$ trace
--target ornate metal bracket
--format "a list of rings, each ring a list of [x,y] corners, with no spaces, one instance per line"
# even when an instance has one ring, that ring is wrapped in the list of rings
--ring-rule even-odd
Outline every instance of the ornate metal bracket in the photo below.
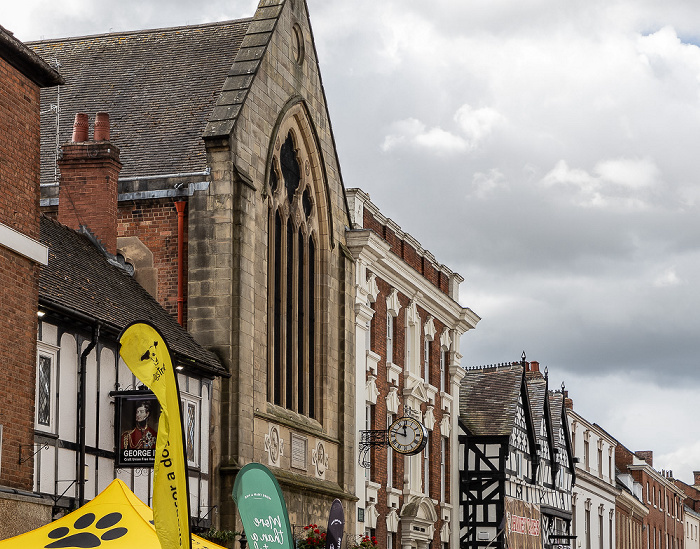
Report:
[[[370,469],[371,463],[368,458],[368,453],[372,447],[387,446],[388,442],[387,430],[362,430],[360,432],[359,451],[358,462],[361,467]]]

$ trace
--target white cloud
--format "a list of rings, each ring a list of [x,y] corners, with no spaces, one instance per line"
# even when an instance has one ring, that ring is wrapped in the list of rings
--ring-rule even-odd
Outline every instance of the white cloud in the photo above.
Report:
[[[542,185],[549,188],[559,186],[565,187],[574,191],[574,195],[567,195],[569,200],[580,206],[628,211],[644,210],[652,207],[653,191],[660,183],[660,172],[654,162],[647,158],[638,159],[618,158],[598,162],[593,168],[592,173],[579,168],[570,168],[566,160],[560,160],[541,180]]]
[[[497,111],[491,108],[483,108],[475,109],[468,104],[464,104],[459,108],[455,114],[455,119],[459,125],[471,148],[475,148],[480,142],[493,132],[494,128],[504,121],[504,117]]]
[[[494,195],[496,191],[500,189],[502,190],[507,188],[507,184],[503,173],[497,169],[491,169],[486,172],[478,172],[473,175],[472,180],[472,191],[471,195],[479,199],[486,199]]]
[[[676,286],[680,284],[681,280],[677,275],[675,267],[670,267],[664,271],[656,277],[653,283],[654,287],[663,287]]]
[[[429,128],[422,122],[414,118],[410,118],[392,123],[392,132],[386,136],[382,145],[382,150],[386,152],[406,147],[423,149],[431,153],[439,155],[448,155],[465,151],[469,148],[466,141],[460,137],[437,127]]]

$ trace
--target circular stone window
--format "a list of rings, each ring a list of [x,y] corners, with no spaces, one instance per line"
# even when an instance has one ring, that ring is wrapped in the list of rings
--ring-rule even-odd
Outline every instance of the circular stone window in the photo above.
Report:
[[[294,24],[292,31],[292,55],[295,62],[300,65],[303,63],[304,57],[304,40],[302,31],[298,24]]]

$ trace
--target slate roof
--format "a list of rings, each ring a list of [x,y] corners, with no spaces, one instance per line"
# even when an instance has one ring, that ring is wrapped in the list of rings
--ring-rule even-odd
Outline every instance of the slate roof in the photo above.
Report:
[[[120,147],[123,166],[120,177],[149,176],[204,171],[207,167],[203,133],[215,107],[252,19],[243,19],[210,24],[59,39],[28,43],[46,62],[60,62],[60,71],[66,82],[60,89],[59,146],[70,141],[75,113],[86,112],[93,123],[96,111],[107,111],[110,116],[112,141]],[[54,153],[56,145],[56,115],[49,113],[42,116],[41,183],[52,183],[54,178]],[[42,110],[57,102],[57,88],[42,90]]]
[[[559,431],[562,426],[563,394],[559,391],[549,391],[550,410],[552,422],[552,432],[554,433],[555,445],[560,448],[566,448],[566,441],[560,440],[558,435]]]
[[[537,436],[547,436],[547,433],[540,433],[540,427],[544,414],[545,409],[546,381],[541,377],[536,377],[534,378],[528,378],[526,382],[532,418]]]
[[[468,370],[461,382],[459,406],[460,419],[473,436],[510,436],[513,430],[523,374],[523,367],[519,364]]]
[[[53,86],[64,83],[60,74],[50,66],[39,56],[22,42],[14,37],[13,33],[1,26],[0,27],[0,57],[11,65],[40,87]]]
[[[39,287],[40,306],[52,307],[98,320],[108,329],[116,334],[132,321],[149,320],[160,330],[177,361],[192,365],[211,374],[226,375],[226,371],[221,365],[216,355],[200,346],[150,294],[130,276],[117,266],[109,262],[105,254],[86,236],[42,215],[41,220],[41,242],[49,247],[48,265],[40,268]]]

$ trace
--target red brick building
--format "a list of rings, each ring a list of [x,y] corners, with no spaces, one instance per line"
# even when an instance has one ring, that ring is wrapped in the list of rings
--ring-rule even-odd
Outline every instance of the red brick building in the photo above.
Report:
[[[354,227],[347,234],[348,246],[356,261],[355,286],[357,390],[356,405],[358,431],[388,432],[388,440],[369,447],[367,434],[358,433],[360,456],[356,478],[358,523],[356,534],[375,535],[380,546],[392,549],[411,547],[457,547],[457,495],[456,423],[459,411],[459,383],[464,373],[460,366],[459,336],[476,326],[480,317],[458,303],[460,276],[441,264],[414,239],[391,220],[383,216],[367,194],[356,188],[346,191]],[[426,438],[424,448],[415,455],[404,455],[405,447],[392,444],[392,423],[410,415],[425,427],[424,433],[416,433],[418,439]],[[409,447],[418,440],[404,435],[405,429],[399,429],[397,440]]]
[[[38,504],[32,496],[34,440],[33,424],[38,296],[38,266],[47,262],[47,248],[39,243],[39,152],[40,130],[40,88],[63,83],[60,75],[6,30],[0,26],[0,190],[0,342],[0,385],[3,391],[0,413],[0,486],[11,488],[15,492],[0,491],[0,539],[21,533],[45,522],[51,508]],[[20,523],[13,518],[21,514],[27,518]]]
[[[684,492],[669,479],[653,468],[653,452],[649,451],[632,452],[622,445],[618,443],[615,456],[616,465],[622,474],[630,474],[635,483],[641,486],[641,500],[650,512],[643,519],[643,529],[641,535],[641,549],[681,549],[684,543],[683,518],[683,503],[685,496]],[[618,529],[623,525],[618,522]]]

